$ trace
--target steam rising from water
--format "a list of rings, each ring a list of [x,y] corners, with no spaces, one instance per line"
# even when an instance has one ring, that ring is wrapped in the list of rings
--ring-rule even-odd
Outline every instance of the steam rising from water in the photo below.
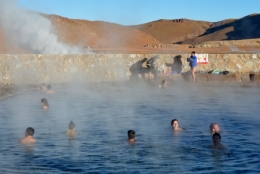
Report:
[[[87,51],[74,46],[70,46],[66,44],[58,42],[56,35],[52,33],[53,29],[51,22],[46,18],[35,12],[29,11],[16,7],[17,0],[0,0],[0,25],[4,32],[8,43],[12,44],[19,48],[23,48],[31,53],[40,54],[38,53],[45,54],[72,54],[87,53]]]

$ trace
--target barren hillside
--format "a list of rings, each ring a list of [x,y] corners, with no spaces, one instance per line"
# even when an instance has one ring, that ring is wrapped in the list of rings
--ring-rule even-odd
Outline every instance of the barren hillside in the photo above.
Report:
[[[210,22],[200,21],[195,21],[186,19],[182,19],[166,20],[161,19],[156,21],[155,21],[144,24],[132,26],[134,28],[136,28],[140,30],[149,34],[161,42],[165,44],[170,44],[175,43],[182,42],[186,40],[194,38],[205,33],[208,28],[210,28],[211,23]]]
[[[228,19],[216,22],[197,21],[186,19],[163,20],[163,19],[139,25],[131,26],[127,26],[101,21],[94,21],[71,19],[55,15],[49,15],[41,14],[50,20],[54,28],[52,32],[56,34],[59,42],[69,45],[80,47],[78,48],[91,47],[95,52],[112,53],[164,53],[189,52],[195,49],[200,52],[216,53],[240,51],[248,52],[248,50],[259,50],[260,46],[260,14],[254,14],[238,19]],[[25,49],[27,48],[17,47],[7,41],[9,41],[0,26],[0,53],[31,53]],[[232,49],[233,46],[240,48]]]
[[[56,33],[61,41],[74,45],[78,45],[94,47],[141,47],[148,43],[159,43],[159,41],[152,37],[148,34],[137,29],[133,28],[112,23],[105,22],[101,21],[96,21],[78,20],[70,19],[54,15],[50,15],[52,16],[47,16],[52,22],[56,29]]]

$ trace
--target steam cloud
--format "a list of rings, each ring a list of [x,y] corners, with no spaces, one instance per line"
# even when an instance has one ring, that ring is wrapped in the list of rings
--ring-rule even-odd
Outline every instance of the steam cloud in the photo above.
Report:
[[[0,26],[4,31],[6,39],[9,43],[19,48],[23,48],[31,53],[38,54],[74,54],[87,53],[87,50],[83,50],[77,47],[58,42],[56,35],[50,32],[54,30],[51,21],[46,18],[35,12],[29,11],[16,7],[17,0],[0,0]]]

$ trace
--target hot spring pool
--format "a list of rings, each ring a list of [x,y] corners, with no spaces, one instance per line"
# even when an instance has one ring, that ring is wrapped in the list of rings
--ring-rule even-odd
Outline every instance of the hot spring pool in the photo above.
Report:
[[[148,84],[139,83],[135,84],[109,83],[90,85],[51,85],[56,94],[48,94],[38,91],[34,91],[0,101],[0,157],[0,173],[125,173],[260,173],[260,137],[259,133],[260,123],[260,108],[259,87],[243,88],[238,86],[201,84],[175,84],[166,89],[158,89]],[[221,129],[222,143],[227,147],[229,151],[216,151],[208,148],[212,143],[208,125],[213,122],[218,123]],[[29,146],[20,144],[16,141],[23,136],[27,127],[34,127],[36,144]],[[66,135],[68,125],[71,120],[75,121],[77,134],[73,137]],[[136,131],[136,143],[131,144],[127,143],[127,132],[130,128]],[[179,119],[179,126],[187,130],[173,132],[170,123],[173,118]],[[42,110],[40,103],[40,98],[46,98],[49,102],[50,108],[46,111]]]

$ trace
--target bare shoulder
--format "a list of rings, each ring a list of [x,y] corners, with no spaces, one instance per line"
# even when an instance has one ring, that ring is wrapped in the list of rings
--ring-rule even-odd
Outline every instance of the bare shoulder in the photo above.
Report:
[[[18,140],[19,143],[23,143],[25,140],[24,139],[26,138],[22,138]]]
[[[26,138],[22,138],[17,141],[20,143],[26,144],[29,143],[34,143],[37,141],[33,138],[31,138],[29,139],[25,137]]]

